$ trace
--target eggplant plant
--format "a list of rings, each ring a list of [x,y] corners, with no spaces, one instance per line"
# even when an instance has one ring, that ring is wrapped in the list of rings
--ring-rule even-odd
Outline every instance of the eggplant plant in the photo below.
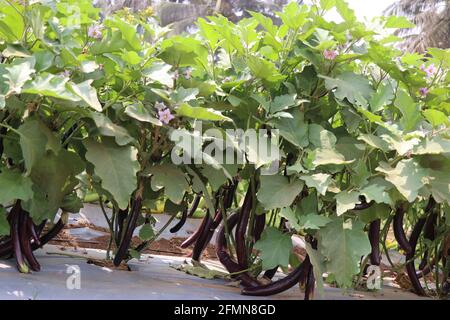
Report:
[[[48,242],[62,229],[70,212],[79,212],[87,192],[96,192],[112,234],[107,256],[117,265],[137,255],[163,232],[155,229],[153,212],[160,202],[172,217],[164,227],[177,233],[202,202],[206,213],[198,230],[181,245],[186,248],[193,245],[192,261],[200,265],[202,254],[216,232],[216,255],[232,277],[240,281],[245,295],[274,295],[300,283],[307,299],[313,298],[315,289],[322,292],[325,280],[343,288],[357,287],[368,265],[380,266],[383,253],[397,273],[405,270],[416,294],[447,296],[449,287],[450,155],[449,117],[450,113],[450,50],[429,48],[427,54],[405,53],[395,47],[399,39],[387,31],[413,27],[406,19],[397,17],[377,18],[377,29],[362,24],[343,0],[317,1],[309,6],[291,3],[276,15],[283,22],[278,27],[269,17],[253,12],[236,24],[219,15],[197,20],[197,32],[168,37],[169,28],[161,28],[149,10],[134,14],[124,10],[103,18],[89,1],[0,1],[0,119],[0,205],[0,256],[14,256],[21,272],[40,270],[32,251]],[[406,262],[401,265],[391,263],[387,238],[391,228]],[[295,254],[292,237],[305,238],[306,253],[303,258]],[[342,22],[326,21],[326,13],[335,7]],[[419,280],[433,273],[434,289]],[[279,268],[289,274],[280,280],[271,281]],[[141,243],[134,247],[132,239],[138,226]]]

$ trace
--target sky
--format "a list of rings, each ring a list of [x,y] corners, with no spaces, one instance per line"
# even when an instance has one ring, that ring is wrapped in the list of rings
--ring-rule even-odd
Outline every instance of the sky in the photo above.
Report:
[[[356,15],[360,18],[366,17],[370,19],[376,16],[382,15],[383,10],[387,8],[391,4],[395,2],[395,0],[347,0],[349,6],[355,10]]]
[[[395,0],[346,0],[350,7],[355,10],[355,13],[360,20],[366,18],[370,20],[374,17],[381,16],[384,10],[391,4],[395,2]],[[339,16],[334,10],[328,14],[328,18],[335,20],[336,17],[337,21]]]

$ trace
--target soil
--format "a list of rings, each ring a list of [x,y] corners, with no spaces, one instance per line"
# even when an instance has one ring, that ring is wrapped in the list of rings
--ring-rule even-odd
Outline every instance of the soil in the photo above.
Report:
[[[110,240],[110,236],[109,234],[89,240],[78,239],[70,235],[68,231],[70,229],[88,227],[94,230],[109,233],[109,229],[98,227],[88,223],[82,222],[75,225],[71,224],[68,225],[49,243],[63,247],[84,248],[107,250]],[[181,243],[187,239],[176,237],[169,240],[161,238],[151,243],[149,247],[142,252],[142,253],[172,256],[179,256],[190,257],[192,254],[193,245],[185,249],[180,247]],[[213,260],[217,259],[216,257],[214,245],[209,244],[201,257],[204,259]],[[143,242],[138,237],[134,236],[132,239],[132,247],[136,247]],[[112,244],[112,249],[115,249],[115,243]]]

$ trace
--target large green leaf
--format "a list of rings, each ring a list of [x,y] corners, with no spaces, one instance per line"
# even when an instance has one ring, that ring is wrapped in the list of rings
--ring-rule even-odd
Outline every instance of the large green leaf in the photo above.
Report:
[[[291,205],[297,196],[302,190],[304,184],[301,180],[296,180],[289,182],[288,178],[283,176],[276,175],[274,176],[261,176],[261,186],[257,194],[257,197],[260,202],[266,209],[270,210],[270,209],[287,207]]]
[[[118,145],[123,146],[128,144],[134,141],[134,139],[128,132],[125,128],[114,123],[105,114],[92,112],[91,111],[90,115],[99,130],[100,134],[106,136],[110,137],[114,137]]]
[[[300,178],[305,181],[307,186],[311,188],[316,188],[319,193],[323,195],[325,195],[328,187],[332,181],[331,175],[322,173],[316,173],[318,174],[308,175],[301,175]]]
[[[320,76],[325,79],[326,88],[329,90],[335,90],[334,93],[337,99],[342,100],[347,99],[351,103],[360,106],[366,107],[371,96],[373,92],[373,89],[370,84],[368,80],[363,76],[350,72],[346,72],[334,78],[324,76]]]
[[[137,160],[137,151],[134,147],[128,146],[119,146],[110,138],[103,138],[101,143],[92,139],[85,140],[84,144],[87,150],[86,159],[94,165],[94,172],[102,179],[101,184],[104,189],[110,192],[121,209],[127,209],[129,201],[133,193],[137,186],[137,179],[136,175],[139,169],[139,164]]]
[[[255,77],[259,78],[268,82],[269,83],[275,83],[279,82],[286,77],[280,73],[277,69],[275,65],[271,62],[258,57],[250,56],[248,59],[248,66]]]
[[[319,230],[319,250],[326,259],[326,271],[334,275],[334,277],[339,285],[347,288],[352,286],[353,276],[359,272],[360,258],[370,253],[371,249],[368,238],[364,230],[364,226],[361,222],[349,220],[345,221],[341,218],[337,218],[332,222],[328,224],[323,228]]]
[[[38,76],[32,81],[26,83],[23,89],[23,93],[33,94],[43,96],[49,97],[76,102],[81,100],[80,97],[70,91],[67,86],[68,79],[67,79],[49,74],[43,74]]]
[[[5,79],[1,79],[0,83],[1,82],[5,81],[8,88],[9,88],[8,93],[18,94],[22,92],[22,88],[27,81],[31,79],[31,75],[35,72],[34,67],[34,60],[28,59],[24,59],[22,60],[18,60],[14,62],[14,63],[4,68],[8,72],[2,76]]]
[[[189,186],[187,182],[186,177],[179,167],[171,164],[165,164],[152,167],[147,171],[152,175],[151,182],[152,190],[157,191],[163,188],[166,196],[174,203],[179,204],[183,199],[185,193],[188,189]]]
[[[403,90],[398,90],[397,97],[394,104],[401,112],[402,116],[400,121],[405,131],[411,131],[417,128],[418,124],[423,120],[420,110],[420,106]]]
[[[95,110],[100,112],[102,111],[102,107],[98,99],[96,90],[91,85],[93,80],[87,80],[83,82],[78,84],[73,83],[69,83],[69,86],[75,95],[76,95],[82,100],[89,106]]]
[[[290,235],[282,232],[277,229],[272,227],[267,227],[263,232],[260,240],[256,242],[254,248],[260,251],[261,254],[262,266],[264,270],[268,270],[276,267],[281,266],[287,267],[289,263],[289,257],[292,251],[293,247],[292,241]]]
[[[33,194],[32,187],[32,182],[29,177],[23,176],[20,172],[16,171],[7,170],[3,170],[0,174],[0,204],[5,205],[14,200],[18,199],[23,200],[27,200],[31,198]]]
[[[337,205],[336,210],[337,215],[339,216],[350,210],[354,209],[355,205],[360,202],[359,199],[359,192],[353,191],[343,191],[336,195],[336,201]]]
[[[299,110],[295,110],[292,114],[292,118],[282,118],[271,120],[271,124],[275,126],[279,131],[280,135],[285,139],[296,146],[300,148],[304,148],[309,144],[308,137],[308,125],[304,121],[304,113],[300,112]]]
[[[76,153],[61,149],[58,154],[48,153],[36,163],[32,170],[30,177],[33,182],[33,197],[22,205],[30,214],[36,223],[40,223],[44,219],[52,219],[59,209],[63,204],[65,196],[71,193],[78,181],[75,177],[77,174],[81,173],[84,168],[84,164]]]
[[[385,174],[386,176],[386,180],[392,183],[398,190],[409,202],[413,202],[417,198],[419,191],[424,185],[424,179],[427,175],[427,170],[423,168],[413,159],[406,160],[401,160],[394,169],[385,163],[380,163],[380,165],[376,170]]]
[[[51,130],[46,127],[38,118],[29,118],[17,130],[20,136],[20,144],[25,163],[27,174],[29,174],[35,164],[39,162],[46,152],[47,150],[51,150],[55,153],[58,153],[61,147],[59,142]]]

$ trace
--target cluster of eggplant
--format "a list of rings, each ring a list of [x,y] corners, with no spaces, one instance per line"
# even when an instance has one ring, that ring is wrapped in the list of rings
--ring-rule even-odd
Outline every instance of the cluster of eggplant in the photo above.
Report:
[[[406,270],[415,293],[422,296],[427,295],[419,279],[427,275],[432,272],[438,260],[441,259],[444,267],[447,262],[447,257],[450,253],[448,248],[444,245],[434,258],[431,263],[427,263],[430,253],[427,248],[424,250],[418,272],[416,269],[415,262],[417,255],[417,247],[420,236],[423,235],[424,240],[435,241],[437,220],[439,217],[435,200],[431,196],[422,216],[416,222],[408,238],[404,229],[404,219],[407,207],[405,205],[401,205],[396,208],[393,224],[394,235],[399,246],[404,252],[406,260]],[[443,290],[448,292],[448,283],[447,278],[450,274],[445,276],[442,284]]]
[[[44,234],[43,233],[46,224],[45,220],[37,226],[29,215],[22,207],[19,199],[15,203],[8,214],[7,218],[10,225],[10,235],[3,238],[0,242],[0,258],[5,257],[14,257],[19,271],[23,273],[29,273],[31,271],[39,272],[41,268],[39,263],[35,257],[33,252],[46,244],[59,234],[65,225],[63,217]]]

